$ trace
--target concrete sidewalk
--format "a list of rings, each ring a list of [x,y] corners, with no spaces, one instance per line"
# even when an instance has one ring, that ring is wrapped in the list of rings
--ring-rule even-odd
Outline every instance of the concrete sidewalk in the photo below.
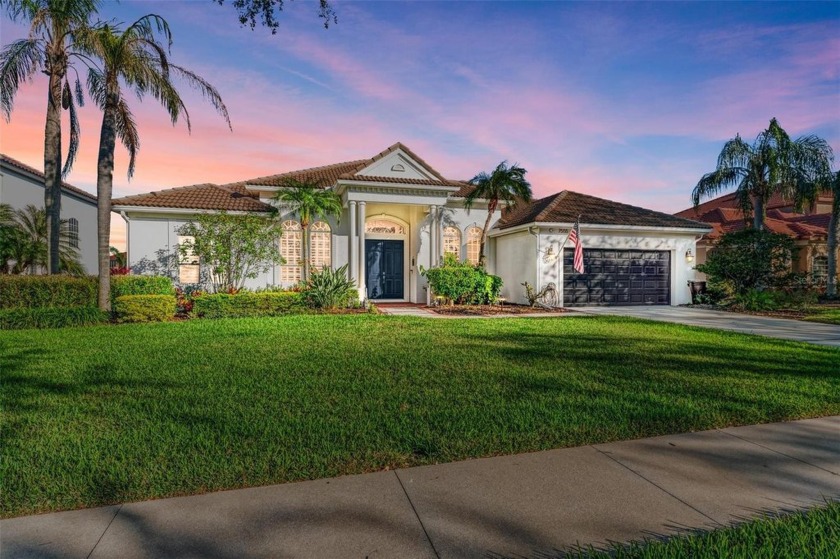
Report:
[[[1,557],[80,558],[186,557],[218,559],[262,557],[393,557],[408,558],[512,556],[555,557],[567,546],[673,534],[686,529],[714,527],[765,512],[811,506],[840,496],[840,416],[819,419],[726,429],[397,470],[392,471],[11,519],[0,522]]]
[[[654,306],[617,306],[613,307],[577,307],[573,310],[583,313],[598,315],[613,315],[676,323],[764,336],[836,347],[840,347],[840,326],[828,324],[772,317],[752,315],[688,307]]]

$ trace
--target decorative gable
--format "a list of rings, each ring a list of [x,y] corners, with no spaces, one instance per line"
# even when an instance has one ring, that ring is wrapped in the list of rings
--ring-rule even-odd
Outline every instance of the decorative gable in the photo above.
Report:
[[[423,165],[412,158],[401,149],[397,149],[374,161],[369,165],[354,174],[358,176],[385,177],[390,178],[420,180],[436,182],[440,182],[437,176]]]

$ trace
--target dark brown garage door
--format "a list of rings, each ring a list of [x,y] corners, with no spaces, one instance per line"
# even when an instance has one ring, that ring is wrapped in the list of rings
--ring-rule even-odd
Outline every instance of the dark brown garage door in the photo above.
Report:
[[[566,248],[564,254],[564,292],[563,297],[565,306],[607,305],[670,305],[670,251],[638,251],[591,249],[584,249],[584,274],[579,274],[573,270],[573,249]]]

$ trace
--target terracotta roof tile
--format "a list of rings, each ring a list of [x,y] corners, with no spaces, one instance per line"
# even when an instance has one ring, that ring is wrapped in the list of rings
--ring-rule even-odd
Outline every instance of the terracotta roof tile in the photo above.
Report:
[[[25,171],[38,177],[43,180],[44,178],[44,173],[9,156],[4,154],[0,154],[0,161],[12,167]],[[84,198],[94,203],[97,203],[97,196],[82,189],[69,184],[65,182],[62,182],[62,189],[71,192]]]
[[[706,224],[643,208],[629,205],[575,192],[565,190],[559,193],[534,201],[527,205],[523,205],[505,214],[497,227],[503,229],[530,223],[574,223],[580,215],[581,224],[692,228],[706,229]]]
[[[370,160],[354,160],[356,161],[345,162],[293,171],[246,180],[235,184],[259,186],[281,187],[287,180],[306,181],[312,181],[317,183],[324,188],[332,186],[336,183],[339,177],[348,173],[355,172],[359,165]]]
[[[168,189],[145,194],[132,195],[113,200],[113,206],[132,206],[216,210],[265,212],[272,211],[272,206],[260,201],[255,194],[247,191],[242,185],[235,183],[225,186],[206,183]]]

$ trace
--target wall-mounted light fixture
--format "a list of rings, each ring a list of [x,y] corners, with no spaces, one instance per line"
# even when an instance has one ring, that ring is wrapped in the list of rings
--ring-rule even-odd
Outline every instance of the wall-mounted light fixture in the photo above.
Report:
[[[690,263],[694,261],[694,256],[691,249],[688,249],[685,255],[685,258],[686,262]]]

